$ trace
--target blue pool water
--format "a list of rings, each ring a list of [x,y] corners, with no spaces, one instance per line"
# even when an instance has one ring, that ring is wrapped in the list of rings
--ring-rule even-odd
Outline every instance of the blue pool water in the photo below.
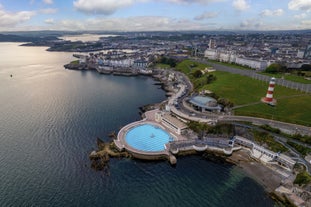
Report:
[[[162,151],[165,149],[164,145],[169,142],[173,140],[167,132],[156,126],[149,124],[144,124],[135,127],[129,130],[126,135],[125,139],[128,144],[129,145],[134,148],[138,150],[145,151]]]

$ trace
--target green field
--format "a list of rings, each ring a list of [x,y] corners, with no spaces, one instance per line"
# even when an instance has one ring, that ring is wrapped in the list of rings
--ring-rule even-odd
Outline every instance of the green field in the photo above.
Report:
[[[176,69],[183,72],[188,75],[193,71],[197,70],[198,69],[203,70],[207,67],[211,67],[205,64],[200,63],[193,61],[189,60],[185,60],[183,61],[182,62],[177,64]]]
[[[261,74],[277,78],[285,78],[283,79],[295,82],[307,84],[311,84],[311,80],[308,80],[306,79],[302,76],[300,76],[292,74],[277,74],[265,73],[261,73]]]
[[[221,62],[214,60],[207,60],[210,62],[226,66],[239,69],[248,70],[254,70],[254,69],[247,67],[235,64],[225,63],[226,62]]]
[[[307,84],[311,84],[311,80],[308,80],[303,77],[304,76],[299,76],[295,74],[277,74],[265,73],[263,72],[259,74],[261,74],[277,78],[282,78],[282,77],[286,80],[292,81],[295,82]],[[247,67],[246,67],[234,64],[226,63],[221,62],[213,60],[207,60],[210,62],[226,66],[239,69],[248,70],[255,70]],[[301,71],[309,75],[310,75],[310,71]]]
[[[155,66],[155,68],[166,69],[172,68],[169,66],[171,65],[165,64],[157,63]]]
[[[277,85],[275,88],[274,96],[277,100],[277,105],[274,107],[268,105],[260,102],[261,97],[265,97],[269,83],[253,79],[249,77],[233,74],[227,72],[216,71],[210,73],[215,75],[217,79],[210,84],[199,85],[196,90],[200,91],[204,89],[210,90],[220,97],[229,99],[236,106],[254,103],[256,105],[245,106],[234,111],[236,115],[254,116],[259,117],[277,120],[311,126],[311,95]],[[177,65],[176,69],[182,71],[188,75],[193,83],[197,82],[203,79],[204,77],[194,79],[191,74],[192,71],[209,67],[206,65],[187,60]]]
[[[263,103],[259,103],[255,105],[246,106],[235,110],[235,115],[240,115],[253,116],[283,121],[311,126],[311,95],[277,85],[275,88],[274,96],[277,100],[277,105],[273,107]],[[268,83],[247,77],[229,73],[217,71],[213,73],[217,76],[217,80],[209,85],[203,87],[214,92],[219,96],[227,98],[236,105],[241,105],[248,104],[260,101],[261,97],[265,96],[267,91]]]

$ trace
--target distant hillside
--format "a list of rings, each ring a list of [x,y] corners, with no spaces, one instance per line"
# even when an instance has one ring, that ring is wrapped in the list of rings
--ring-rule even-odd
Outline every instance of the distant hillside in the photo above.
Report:
[[[9,34],[0,34],[0,42],[34,42],[32,43],[47,41],[56,40],[59,39],[55,36],[46,36],[42,37],[34,36],[24,36]]]

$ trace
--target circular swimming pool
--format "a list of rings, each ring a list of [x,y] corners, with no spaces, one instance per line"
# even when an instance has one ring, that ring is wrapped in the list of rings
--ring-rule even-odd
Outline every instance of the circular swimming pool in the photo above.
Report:
[[[154,125],[150,124],[144,124],[132,128],[127,132],[125,136],[125,140],[129,146],[138,150],[145,151],[155,152],[156,151],[161,151],[165,150],[165,144],[169,142],[169,141],[173,141],[173,139],[167,132],[160,128]]]

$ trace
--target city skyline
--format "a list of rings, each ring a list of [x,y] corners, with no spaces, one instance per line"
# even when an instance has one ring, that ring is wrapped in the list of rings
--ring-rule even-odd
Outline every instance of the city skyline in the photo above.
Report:
[[[0,31],[21,31],[44,30],[92,30],[115,31],[165,31],[198,30],[290,30],[311,29],[311,0],[206,0],[161,0],[157,1],[153,0],[73,0],[69,1],[53,0],[22,0],[18,1],[6,0],[0,0]]]

